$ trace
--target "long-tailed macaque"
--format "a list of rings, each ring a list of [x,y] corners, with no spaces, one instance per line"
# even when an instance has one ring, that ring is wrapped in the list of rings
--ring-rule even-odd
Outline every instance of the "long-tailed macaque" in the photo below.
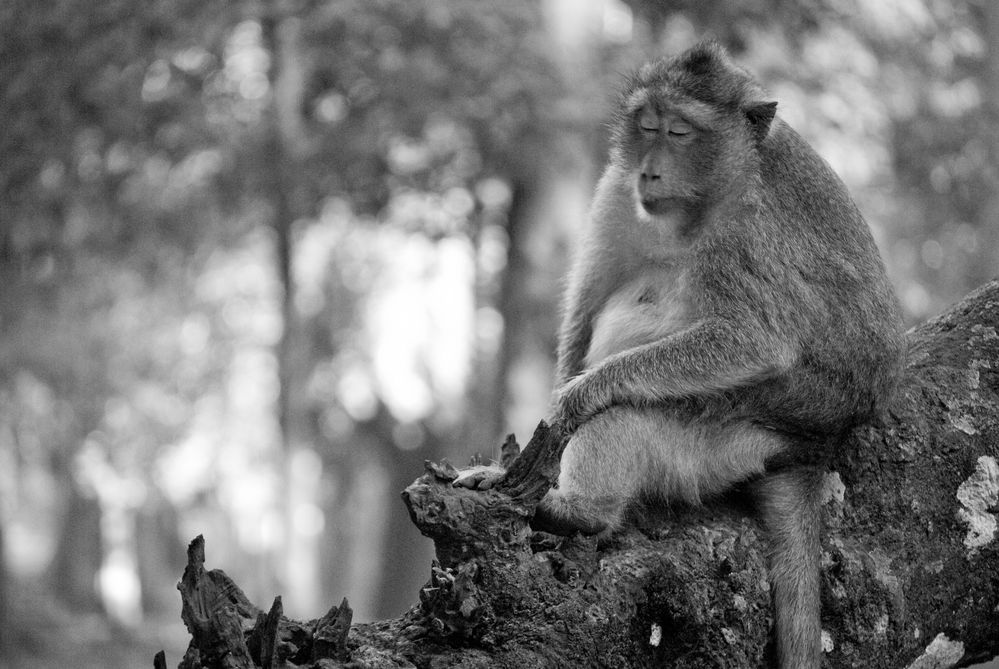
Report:
[[[838,446],[849,429],[873,417],[890,396],[902,368],[904,352],[899,310],[869,229],[838,177],[801,137],[775,115],[776,107],[751,76],[733,64],[720,46],[706,42],[675,57],[646,65],[625,86],[615,122],[609,163],[597,187],[588,229],[570,275],[558,353],[554,421],[572,433],[563,454],[557,487],[544,498],[534,521],[535,527],[561,533],[608,533],[620,527],[628,505],[647,497],[696,503],[745,482],[754,494],[772,546],[770,573],[779,666],[786,669],[817,669],[821,661],[819,575],[819,467],[823,454]]]

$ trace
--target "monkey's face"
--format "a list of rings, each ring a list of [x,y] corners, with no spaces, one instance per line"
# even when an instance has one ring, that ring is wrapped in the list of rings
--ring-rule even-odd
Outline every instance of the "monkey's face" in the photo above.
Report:
[[[659,96],[644,88],[632,95],[630,108],[622,116],[627,127],[619,135],[622,144],[619,156],[629,170],[634,184],[636,205],[640,218],[661,221],[676,220],[673,215],[688,213],[710,198],[715,187],[713,170],[722,152],[722,145],[728,133],[724,132],[724,118],[706,104],[691,100],[679,100],[672,96]]]
[[[704,175],[714,153],[714,134],[709,124],[695,120],[698,116],[674,105],[661,110],[651,100],[638,109],[634,119],[636,142],[634,173],[639,204],[649,215],[659,215],[667,213],[678,205],[703,197]]]
[[[758,169],[758,146],[767,136],[777,103],[765,102],[765,94],[749,75],[732,64],[719,46],[706,44],[671,59],[665,59],[645,65],[629,82],[622,96],[612,143],[612,159],[617,166],[626,170],[634,185],[635,204],[639,219],[661,228],[673,226],[680,237],[688,237],[697,230],[701,217],[699,212],[717,204],[727,194],[737,192],[734,182],[753,179]]]

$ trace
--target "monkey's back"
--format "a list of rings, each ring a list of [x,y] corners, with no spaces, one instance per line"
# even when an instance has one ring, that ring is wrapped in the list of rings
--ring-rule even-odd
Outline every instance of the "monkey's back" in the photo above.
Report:
[[[903,366],[904,346],[899,308],[870,230],[841,180],[807,143],[788,125],[776,119],[769,135],[760,145],[761,206],[753,224],[750,247],[741,252],[740,262],[771,295],[756,295],[774,332],[796,333],[799,356],[796,367],[768,382],[765,392],[757,393],[759,405],[750,408],[758,419],[790,430],[827,435],[840,432],[872,417],[890,396]]]

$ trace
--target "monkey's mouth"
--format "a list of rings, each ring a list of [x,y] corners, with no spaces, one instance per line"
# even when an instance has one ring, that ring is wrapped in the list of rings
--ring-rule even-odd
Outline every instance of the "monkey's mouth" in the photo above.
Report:
[[[675,209],[675,204],[671,198],[643,198],[641,201],[642,208],[648,213],[652,215],[666,215]]]

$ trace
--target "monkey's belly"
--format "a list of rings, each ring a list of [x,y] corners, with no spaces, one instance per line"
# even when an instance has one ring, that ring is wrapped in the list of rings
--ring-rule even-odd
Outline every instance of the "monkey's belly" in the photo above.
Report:
[[[631,282],[613,294],[594,321],[592,338],[586,358],[586,366],[591,367],[611,355],[661,339],[683,328],[685,322],[679,289],[675,284],[674,277],[662,272],[656,272]]]

